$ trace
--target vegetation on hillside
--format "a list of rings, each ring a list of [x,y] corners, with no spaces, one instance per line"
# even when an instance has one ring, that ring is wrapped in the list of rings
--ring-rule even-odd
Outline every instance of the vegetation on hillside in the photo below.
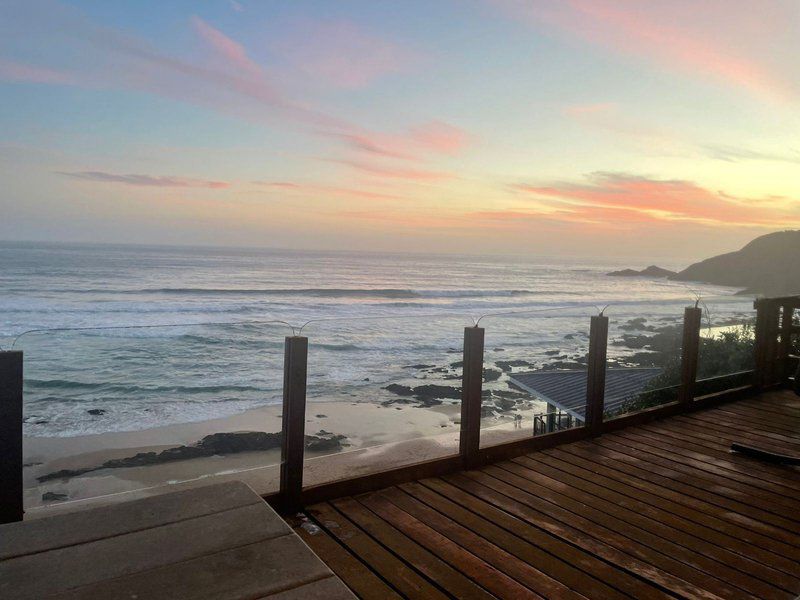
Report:
[[[709,337],[701,337],[698,364],[698,382],[695,389],[695,395],[702,395],[747,384],[752,374],[746,373],[754,368],[754,326],[752,322],[746,322]],[[659,354],[658,361],[663,367],[662,373],[650,381],[641,393],[631,398],[617,411],[621,414],[656,406],[677,400],[681,378],[681,342],[682,328],[678,326],[661,332],[662,339],[659,345]]]

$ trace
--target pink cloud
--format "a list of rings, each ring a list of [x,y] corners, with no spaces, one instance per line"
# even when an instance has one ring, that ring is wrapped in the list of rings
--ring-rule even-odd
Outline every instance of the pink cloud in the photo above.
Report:
[[[285,37],[274,44],[275,49],[283,55],[289,67],[314,80],[336,87],[353,89],[363,87],[375,80],[387,75],[406,71],[416,60],[416,54],[390,40],[366,31],[351,21],[304,21],[291,28]]]
[[[366,174],[380,177],[404,179],[418,181],[437,181],[455,178],[453,174],[445,172],[389,166],[354,160],[325,159],[329,162],[345,165]]]
[[[208,43],[216,50],[216,52],[233,66],[241,71],[255,75],[261,74],[261,67],[249,58],[244,46],[230,38],[198,17],[193,15],[191,22],[196,32]]]
[[[155,187],[171,187],[194,188],[223,189],[231,186],[230,182],[186,178],[171,176],[156,176],[137,174],[118,174],[96,171],[83,171],[81,172],[58,172],[58,174],[77,179],[94,182],[123,184],[132,186]]]
[[[334,133],[330,135],[344,141],[352,148],[358,151],[387,158],[410,160],[422,160],[424,154],[433,154],[454,155],[465,149],[470,141],[470,136],[461,128],[439,121],[433,121],[412,127],[404,133],[392,134],[365,131]]]
[[[372,200],[389,200],[400,199],[400,196],[361,189],[346,188],[326,185],[311,184],[279,181],[281,182],[257,181],[256,185],[303,193],[326,194]]]
[[[70,74],[61,72],[53,69],[29,65],[7,60],[0,58],[0,79],[12,81],[51,84],[70,84],[75,83],[74,78]]]
[[[464,149],[469,144],[469,136],[464,130],[449,124],[439,121],[433,121],[411,128],[409,136],[412,142],[425,149],[443,154],[455,154]]]
[[[598,220],[653,221],[692,221],[709,224],[780,226],[800,223],[800,213],[789,210],[777,208],[774,199],[758,199],[740,198],[721,192],[706,189],[692,182],[681,180],[664,180],[619,173],[596,173],[588,176],[588,183],[560,182],[545,184],[518,184],[513,188],[540,201],[549,201],[556,211],[571,217]],[[772,210],[766,211],[763,206],[765,200],[773,204]]]
[[[592,115],[600,113],[605,113],[614,112],[617,108],[617,103],[606,102],[604,103],[581,104],[575,105],[571,105],[564,108],[563,112],[570,116]]]
[[[788,72],[782,75],[774,60],[774,37],[784,34],[785,24],[794,19],[791,10],[782,10],[778,4],[759,3],[758,17],[754,18],[753,3],[739,0],[713,0],[699,4],[693,1],[681,0],[667,3],[643,2],[636,0],[542,0],[538,2],[527,2],[520,0],[492,0],[493,4],[516,17],[521,17],[536,25],[561,31],[636,59],[650,60],[660,67],[685,72],[698,77],[711,78],[726,84],[746,90],[764,99],[785,100],[796,93],[796,83],[789,83]],[[759,21],[759,26],[753,27],[753,21]]]

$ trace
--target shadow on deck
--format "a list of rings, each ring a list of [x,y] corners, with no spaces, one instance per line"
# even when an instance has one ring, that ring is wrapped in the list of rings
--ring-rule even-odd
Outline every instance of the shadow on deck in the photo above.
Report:
[[[793,598],[800,594],[800,470],[796,467],[771,465],[728,451],[732,441],[741,442],[784,453],[800,454],[800,399],[789,391],[776,391],[724,405],[632,427],[521,456],[480,468],[388,487],[381,490],[308,506],[306,520],[289,519],[302,538],[354,592],[363,598],[417,597],[586,598]]]

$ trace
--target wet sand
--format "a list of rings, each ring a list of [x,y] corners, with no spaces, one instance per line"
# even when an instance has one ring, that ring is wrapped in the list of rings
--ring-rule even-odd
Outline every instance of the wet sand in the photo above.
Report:
[[[226,418],[157,428],[142,431],[109,433],[68,438],[24,438],[25,466],[24,470],[26,518],[33,518],[141,497],[224,480],[242,480],[262,495],[278,490],[280,449],[199,458],[138,467],[103,469],[71,478],[37,482],[35,477],[61,470],[97,467],[109,459],[130,457],[139,452],[159,451],[179,445],[189,445],[212,433],[247,431],[277,432],[281,429],[281,406],[267,406]],[[447,403],[430,408],[407,405],[385,406],[363,402],[311,402],[307,407],[306,434],[314,434],[322,430],[347,436],[348,446],[335,453],[306,453],[304,485],[315,485],[457,454],[460,423],[460,403]],[[532,435],[529,426],[515,426],[510,416],[484,419],[483,443],[498,443]],[[64,500],[43,500],[41,496],[47,492],[66,495]]]

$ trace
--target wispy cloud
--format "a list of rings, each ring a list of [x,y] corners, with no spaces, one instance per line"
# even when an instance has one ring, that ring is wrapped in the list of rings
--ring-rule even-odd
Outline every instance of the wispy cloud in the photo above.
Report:
[[[624,220],[681,221],[708,224],[775,227],[800,224],[800,212],[796,208],[796,204],[780,198],[744,198],[704,188],[690,181],[658,179],[622,173],[597,172],[587,176],[585,183],[569,182],[532,183],[515,184],[516,190],[539,201],[548,201],[564,218],[587,219],[599,221]]]
[[[192,16],[191,22],[195,30],[207,43],[211,45],[222,58],[235,68],[239,69],[243,72],[258,76],[262,74],[260,66],[250,59],[243,45],[235,41],[207,23],[197,16]]]
[[[343,20],[320,21],[316,20],[302,20],[288,27],[284,36],[273,43],[273,49],[282,56],[288,66],[309,78],[329,86],[354,89],[363,87],[375,80],[388,75],[407,71],[418,59],[417,53],[385,37],[368,31],[353,21]]]
[[[456,178],[454,174],[446,172],[420,169],[413,169],[388,165],[381,165],[374,163],[356,160],[338,159],[323,159],[328,162],[345,165],[363,173],[380,177],[384,177],[411,180],[416,181],[438,181]]]
[[[109,183],[148,187],[191,188],[223,189],[231,186],[230,182],[196,179],[172,176],[158,176],[138,174],[119,174],[97,171],[63,172],[59,170],[58,174],[76,179],[102,183]]]
[[[53,69],[25,64],[0,58],[0,80],[23,82],[51,84],[71,84],[75,83],[75,79],[69,74]]]
[[[594,115],[599,113],[602,114],[616,111],[618,107],[616,103],[610,102],[602,102],[600,103],[578,104],[566,106],[563,110],[564,114],[575,117],[579,117],[583,115]]]
[[[422,160],[427,155],[455,155],[462,151],[469,145],[471,138],[466,131],[456,126],[439,121],[432,121],[412,127],[404,133],[396,134],[363,131],[335,133],[328,134],[345,142],[350,148],[364,153],[376,155],[387,158],[410,160]]]
[[[279,181],[255,181],[254,184],[264,187],[282,190],[286,192],[292,192],[321,195],[346,197],[370,200],[396,200],[402,198],[397,195],[377,192],[366,189],[341,187],[328,185]]]
[[[773,54],[770,49],[783,24],[797,18],[791,9],[782,10],[779,3],[759,3],[758,27],[754,27],[753,3],[740,0],[712,0],[700,6],[695,2],[642,2],[635,0],[542,0],[535,2],[524,0],[491,0],[492,5],[515,17],[526,20],[537,27],[563,32],[637,60],[650,60],[660,68],[683,72],[702,78],[709,78],[747,91],[763,99],[782,102],[798,94],[797,80],[773,64]]]
[[[702,147],[705,151],[707,156],[719,160],[730,162],[738,162],[752,160],[774,162],[782,162],[796,164],[800,164],[800,152],[796,151],[792,151],[784,153],[764,152],[746,148],[720,145],[706,145]]]

